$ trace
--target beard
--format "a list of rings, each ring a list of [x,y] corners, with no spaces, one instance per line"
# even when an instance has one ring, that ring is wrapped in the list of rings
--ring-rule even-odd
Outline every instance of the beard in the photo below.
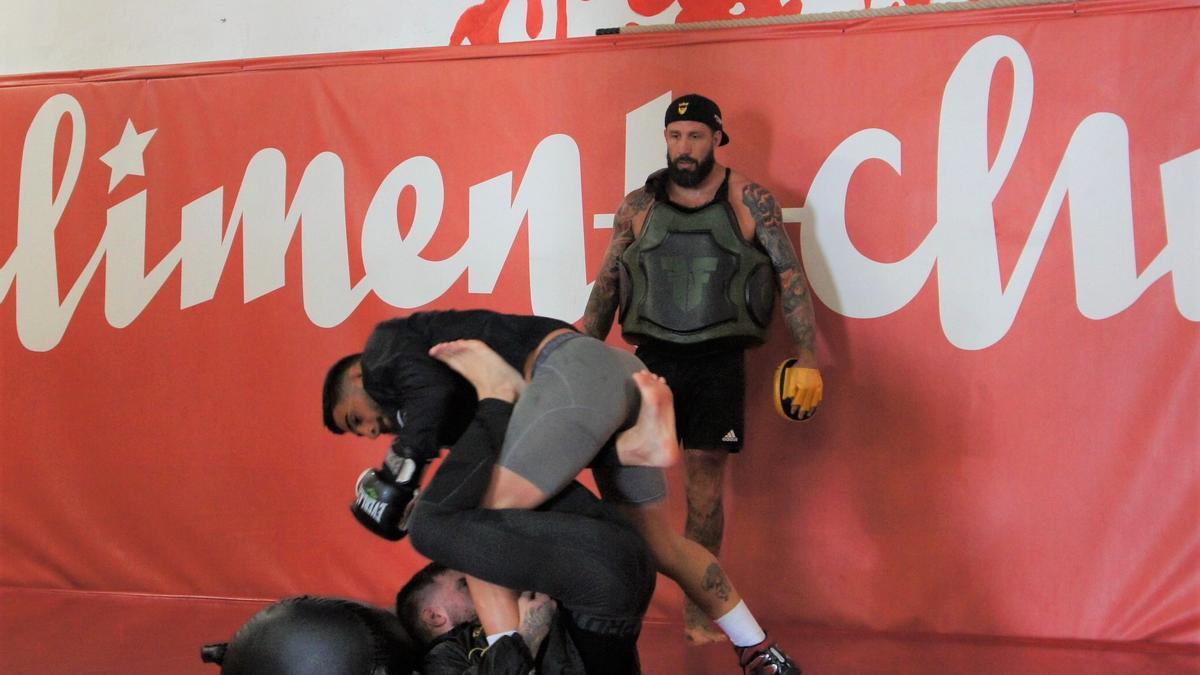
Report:
[[[684,188],[692,188],[697,186],[708,177],[715,165],[715,155],[710,151],[704,159],[698,161],[687,155],[682,155],[672,161],[668,154],[668,176],[676,184]],[[678,163],[682,160],[691,160],[695,166],[691,168],[681,168]]]

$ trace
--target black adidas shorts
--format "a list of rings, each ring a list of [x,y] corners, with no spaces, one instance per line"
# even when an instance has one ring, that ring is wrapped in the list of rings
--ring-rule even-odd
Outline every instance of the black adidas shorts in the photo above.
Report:
[[[673,393],[677,427],[683,448],[703,450],[723,450],[733,453],[740,452],[744,439],[745,361],[743,349],[729,349],[704,354],[682,355],[670,353],[670,347],[655,346],[638,348],[636,353],[650,371],[664,377]]]

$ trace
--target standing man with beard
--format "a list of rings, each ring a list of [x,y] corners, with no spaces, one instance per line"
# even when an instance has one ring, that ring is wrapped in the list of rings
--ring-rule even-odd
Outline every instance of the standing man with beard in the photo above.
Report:
[[[793,420],[809,419],[822,399],[823,386],[814,348],[815,324],[807,279],[783,226],[780,208],[769,190],[715,161],[715,149],[730,142],[717,103],[697,94],[684,95],[671,102],[664,117],[668,167],[651,175],[644,186],[627,195],[617,211],[612,238],[585,310],[584,332],[604,340],[619,306],[623,335],[651,371],[664,377],[674,394],[676,421],[684,450],[688,512],[685,535],[718,555],[724,527],[722,492],[727,454],[740,452],[744,437],[744,349],[764,341],[778,286],[784,317],[794,343],[794,357],[780,366],[776,395],[777,410]],[[685,608],[685,631],[691,641],[699,643],[722,639],[690,601]]]

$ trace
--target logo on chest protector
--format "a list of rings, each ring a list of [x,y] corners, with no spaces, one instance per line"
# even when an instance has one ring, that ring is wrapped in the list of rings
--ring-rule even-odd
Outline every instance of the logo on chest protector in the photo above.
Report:
[[[383,514],[388,505],[387,503],[374,499],[367,495],[361,493],[356,496],[356,504],[360,510],[376,522],[381,522]]]
[[[718,258],[709,256],[694,257],[678,256],[665,256],[659,262],[663,277],[669,281],[673,303],[683,312],[690,312],[700,306],[706,296],[705,292],[712,276],[718,270]]]

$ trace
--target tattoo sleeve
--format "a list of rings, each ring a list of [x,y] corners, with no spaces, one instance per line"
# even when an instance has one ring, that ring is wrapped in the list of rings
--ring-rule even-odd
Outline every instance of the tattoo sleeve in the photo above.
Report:
[[[743,201],[754,220],[756,237],[763,246],[771,259],[779,279],[784,318],[795,344],[798,366],[817,368],[815,349],[815,324],[812,301],[804,269],[783,226],[781,210],[773,195],[763,187],[754,183],[747,183],[743,193]]]
[[[633,226],[634,217],[649,206],[653,198],[646,190],[642,189],[633,192],[624,199],[614,219],[613,234],[587,302],[583,319],[583,329],[586,334],[602,340],[606,338],[610,330],[619,303],[619,259],[624,250],[634,241]]]

